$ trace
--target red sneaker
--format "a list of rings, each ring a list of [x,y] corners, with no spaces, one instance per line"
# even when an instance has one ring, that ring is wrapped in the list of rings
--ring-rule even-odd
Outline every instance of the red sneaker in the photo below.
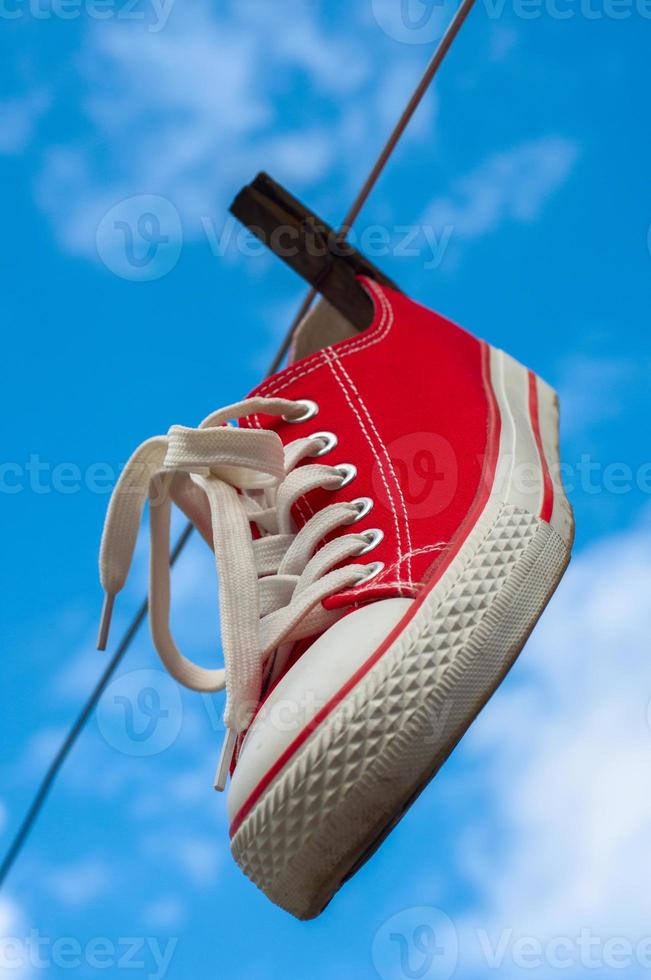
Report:
[[[273,901],[301,919],[313,917],[382,840],[437,771],[514,662],[568,565],[573,535],[573,514],[559,480],[558,400],[550,387],[510,357],[400,294],[367,281],[377,309],[373,325],[360,335],[324,303],[299,328],[292,364],[256,389],[247,401],[214,415],[199,430],[177,429],[140,449],[120,480],[132,488],[138,461],[168,475],[174,497],[214,544],[220,572],[229,737],[219,782],[235,752],[228,800],[233,854],[244,871]],[[161,656],[174,675],[193,688],[210,691],[225,685],[223,673],[191,666],[176,650],[167,625],[168,498],[153,510],[151,626]],[[110,597],[122,587],[137,524],[137,506],[116,492],[109,514],[103,549],[103,582]],[[238,430],[222,426],[234,413],[242,419]]]

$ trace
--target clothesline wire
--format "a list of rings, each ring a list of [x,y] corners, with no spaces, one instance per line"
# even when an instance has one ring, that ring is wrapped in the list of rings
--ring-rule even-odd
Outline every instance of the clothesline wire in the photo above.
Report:
[[[462,0],[462,1],[427,66],[423,75],[367,178],[345,217],[339,231],[339,236],[344,239],[361,212],[395,150],[408,125],[430,87],[439,68],[464,23],[476,0]],[[310,309],[317,294],[316,289],[310,289],[300,306],[270,368],[270,374],[274,374],[280,366],[290,347],[295,331]]]
[[[42,779],[34,797],[0,865],[0,888],[4,882],[23,848],[65,762],[107,686],[147,616],[148,602],[144,599],[130,622],[115,651]],[[462,0],[415,90],[365,182],[346,215],[339,232],[340,238],[345,239],[372,192],[413,116],[431,85],[440,66],[476,0]],[[311,289],[303,301],[280,347],[269,368],[267,376],[276,373],[286,355],[297,327],[312,306],[317,291]],[[171,553],[170,564],[174,566],[192,534],[193,526],[189,521],[178,539]]]

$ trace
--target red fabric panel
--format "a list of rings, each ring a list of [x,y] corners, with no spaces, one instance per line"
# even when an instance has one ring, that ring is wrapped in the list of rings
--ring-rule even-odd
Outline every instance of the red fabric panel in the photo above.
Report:
[[[354,528],[364,530],[379,526],[385,533],[384,542],[363,561],[383,561],[386,570],[367,586],[325,603],[329,606],[395,595],[415,595],[440,551],[457,533],[480,490],[491,422],[491,405],[483,370],[483,344],[458,326],[398,293],[366,281],[376,305],[376,318],[366,332],[289,366],[254,390],[253,395],[279,395],[292,399],[312,399],[320,405],[318,417],[297,426],[267,416],[242,422],[276,429],[285,443],[316,431],[333,431],[339,439],[338,447],[321,460],[326,463],[355,463],[359,475],[349,486],[335,493],[317,491],[299,505],[296,518],[302,524],[314,509],[336,501],[368,496],[376,502],[373,511]]]

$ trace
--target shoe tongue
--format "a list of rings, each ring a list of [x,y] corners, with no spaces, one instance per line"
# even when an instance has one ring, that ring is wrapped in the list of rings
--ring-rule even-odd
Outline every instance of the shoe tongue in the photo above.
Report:
[[[271,379],[268,378],[250,393],[249,397],[268,394],[276,384],[281,384],[284,375],[294,375],[290,365],[310,357],[322,350],[337,343],[360,336],[360,332],[326,300],[321,299],[307,314],[296,329],[288,360],[288,365]],[[257,425],[274,430],[292,428],[277,417],[257,416]],[[309,499],[316,509],[326,505],[329,499],[327,491],[314,490]],[[307,516],[296,504],[293,508],[293,515],[299,530],[306,522]],[[244,425],[253,424],[248,420],[244,420]],[[290,437],[295,438],[297,433],[292,432]]]
[[[338,342],[352,338],[358,335],[359,331],[330,304],[325,300],[320,300],[308,313],[297,328],[290,352],[289,363],[294,363]]]

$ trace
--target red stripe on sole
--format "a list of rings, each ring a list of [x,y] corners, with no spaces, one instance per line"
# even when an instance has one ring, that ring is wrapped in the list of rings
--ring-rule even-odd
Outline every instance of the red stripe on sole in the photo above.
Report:
[[[551,523],[554,501],[554,489],[546,456],[544,450],[540,425],[538,390],[536,374],[529,370],[529,408],[532,427],[539,456],[543,475],[543,500],[539,517],[547,523]]]

